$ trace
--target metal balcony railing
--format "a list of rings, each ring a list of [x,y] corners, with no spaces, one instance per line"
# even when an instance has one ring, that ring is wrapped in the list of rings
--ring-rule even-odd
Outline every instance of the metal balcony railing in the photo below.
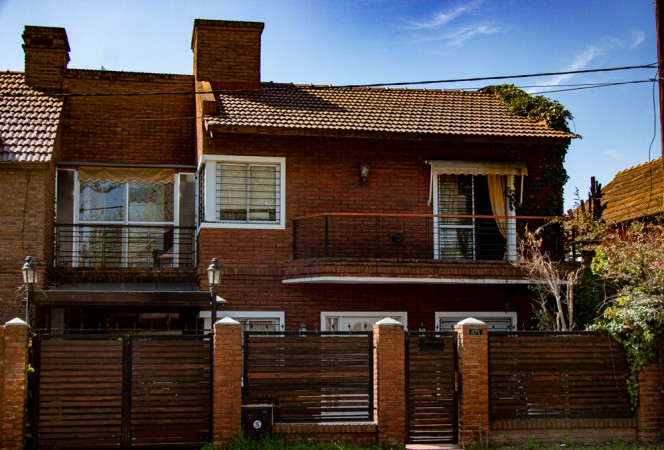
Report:
[[[98,268],[102,269],[113,268],[132,268],[183,267],[190,268],[195,266],[195,228],[164,225],[68,224],[55,223],[55,267]]]
[[[374,258],[404,258],[454,260],[511,260],[515,258],[517,246],[517,236],[522,234],[527,224],[531,231],[551,218],[531,216],[503,216],[357,213],[323,213],[293,218],[293,259],[302,259],[326,257],[367,259]]]

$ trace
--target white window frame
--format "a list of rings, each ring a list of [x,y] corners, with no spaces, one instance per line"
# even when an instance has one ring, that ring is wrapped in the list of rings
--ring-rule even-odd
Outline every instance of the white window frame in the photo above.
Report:
[[[435,323],[437,328],[442,321],[454,321],[459,322],[468,318],[473,318],[481,321],[492,320],[502,320],[509,319],[512,324],[512,330],[516,330],[518,325],[517,318],[517,313],[512,311],[468,311],[458,312],[435,312]],[[442,331],[451,331],[449,330],[439,330]]]
[[[407,311],[401,311],[395,312],[393,311],[324,311],[320,313],[321,323],[321,331],[333,331],[327,329],[327,318],[353,319],[365,318],[370,319],[374,323],[388,317],[395,318],[407,328]],[[347,327],[340,327],[340,330],[333,330],[336,332],[342,332],[347,331]]]
[[[512,204],[507,200],[506,216],[512,216],[507,219],[506,258],[507,262],[516,260],[516,213]],[[439,241],[441,228],[460,229],[465,228],[472,229],[473,237],[473,260],[477,260],[478,244],[478,240],[475,231],[475,218],[472,219],[472,226],[440,226],[438,217],[434,217],[433,223],[434,225],[433,233],[434,243],[434,259],[442,259],[443,257],[440,253]],[[439,199],[438,176],[448,174],[446,170],[437,170],[433,169],[431,173],[432,181],[432,189],[433,215],[440,214],[439,209]],[[472,181],[472,215],[475,215],[475,205],[477,193],[475,189],[475,175],[471,173]],[[513,191],[515,186],[514,175],[503,174],[506,178],[508,191]],[[481,173],[476,175],[486,176]],[[459,174],[449,174],[459,176]]]
[[[203,155],[200,162],[204,175],[204,204],[205,212],[200,224],[201,228],[271,229],[285,229],[286,219],[286,157],[269,157],[222,155]],[[280,178],[279,183],[279,189],[278,220],[270,223],[225,221],[219,220],[217,214],[219,207],[217,203],[217,164],[235,163],[279,165]]]
[[[217,313],[217,320],[227,317],[236,320],[275,320],[277,328],[276,330],[269,330],[272,331],[280,331],[281,326],[285,324],[285,315],[283,311],[262,311],[218,310]],[[201,311],[198,317],[204,320],[203,328],[207,331],[211,331],[211,311]]]

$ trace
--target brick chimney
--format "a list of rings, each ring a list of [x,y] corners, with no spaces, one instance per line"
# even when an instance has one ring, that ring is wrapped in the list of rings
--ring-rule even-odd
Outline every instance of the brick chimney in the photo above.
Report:
[[[25,80],[28,85],[39,90],[60,90],[63,86],[65,72],[69,61],[69,53],[70,49],[65,28],[30,26],[26,26],[23,33],[25,60]]]
[[[194,69],[194,75],[197,81],[207,81],[216,89],[260,89],[260,80],[261,36],[265,24],[258,22],[245,22],[195,19],[192,42]]]

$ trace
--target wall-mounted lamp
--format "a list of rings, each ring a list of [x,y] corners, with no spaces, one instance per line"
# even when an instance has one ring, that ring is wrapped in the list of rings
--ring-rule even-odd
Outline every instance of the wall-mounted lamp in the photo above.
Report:
[[[301,336],[305,336],[307,334],[305,334],[308,330],[308,328],[305,322],[300,322],[298,326],[299,335]]]
[[[368,178],[369,168],[369,164],[367,163],[362,163],[360,166],[360,186],[364,187],[366,183]]]

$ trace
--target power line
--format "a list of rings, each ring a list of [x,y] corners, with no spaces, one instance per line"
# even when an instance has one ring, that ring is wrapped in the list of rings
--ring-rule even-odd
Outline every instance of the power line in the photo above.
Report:
[[[642,69],[652,69],[657,67],[657,62],[646,65],[628,66],[607,68],[578,70],[574,71],[548,72],[529,74],[506,75],[436,80],[363,84],[331,85],[327,86],[317,85],[310,85],[311,88],[339,88],[380,87],[437,84],[497,80],[530,78],[537,77],[567,75],[609,72]],[[99,92],[95,93],[51,93],[47,94],[41,93],[30,94],[16,93],[17,94],[7,93],[0,95],[0,98],[18,98],[41,97],[45,96],[50,97],[100,97],[133,96],[178,95],[188,95],[231,92],[241,92],[247,90],[243,90],[221,89],[223,90],[201,91],[167,91],[145,92],[103,93]]]

